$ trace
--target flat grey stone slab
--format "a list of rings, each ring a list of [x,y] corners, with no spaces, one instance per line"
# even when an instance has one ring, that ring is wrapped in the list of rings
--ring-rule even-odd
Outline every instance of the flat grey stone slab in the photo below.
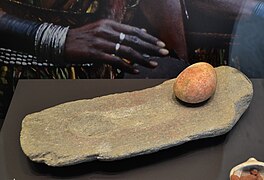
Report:
[[[251,81],[237,70],[227,66],[216,68],[218,82],[216,92],[205,104],[195,107],[189,107],[178,102],[173,94],[173,87],[174,79],[165,82],[155,87],[138,91],[116,94],[90,99],[76,101],[63,104],[35,113],[26,116],[23,121],[20,140],[23,151],[32,161],[45,163],[50,166],[66,166],[88,161],[99,160],[109,161],[121,159],[154,152],[167,148],[179,145],[192,140],[221,135],[230,131],[250,104],[253,94],[253,89]]]

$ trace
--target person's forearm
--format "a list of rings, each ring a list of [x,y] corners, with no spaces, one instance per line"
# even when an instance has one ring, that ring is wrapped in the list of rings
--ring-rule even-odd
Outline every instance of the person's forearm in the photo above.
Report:
[[[63,62],[64,48],[65,42],[67,34],[69,27],[65,27],[57,25],[50,23],[41,23],[19,18],[17,17],[6,14],[1,10],[0,23],[0,47],[13,50],[22,52],[36,56],[39,62],[47,61],[59,64]]]
[[[5,12],[1,10],[0,13],[0,47],[8,48],[11,49],[25,52],[33,54],[34,52],[34,40],[35,34],[39,25],[39,23],[32,22],[27,20],[23,20],[9,15],[5,13]]]
[[[182,11],[181,4],[179,0],[141,0],[140,7],[146,17],[152,26],[157,30],[159,38],[164,41],[169,49],[174,49],[179,57],[187,61],[188,60],[187,53],[187,47],[185,38],[185,34],[183,22],[183,16]]]

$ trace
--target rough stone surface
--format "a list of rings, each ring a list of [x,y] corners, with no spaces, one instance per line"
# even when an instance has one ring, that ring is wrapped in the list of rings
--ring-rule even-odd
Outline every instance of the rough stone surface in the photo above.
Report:
[[[31,160],[38,162],[43,162],[51,166],[65,166],[93,160],[115,160],[158,151],[170,147],[179,145],[192,140],[221,135],[231,130],[249,105],[253,94],[253,90],[252,83],[241,73],[235,69],[228,67],[220,67],[216,69],[218,82],[215,94],[210,98],[208,102],[198,107],[189,107],[185,106],[176,100],[173,94],[173,87],[174,79],[167,81],[162,84],[155,87],[139,91],[110,95],[87,100],[80,100],[63,104],[26,116],[23,121],[20,140],[23,151]]]

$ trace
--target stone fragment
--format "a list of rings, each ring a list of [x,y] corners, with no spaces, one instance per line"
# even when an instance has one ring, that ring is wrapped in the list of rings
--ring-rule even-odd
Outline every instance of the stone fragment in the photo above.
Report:
[[[173,93],[173,87],[174,79],[165,82],[155,87],[137,91],[110,95],[92,99],[75,101],[63,104],[35,113],[26,116],[23,121],[20,140],[23,151],[32,161],[45,163],[50,166],[65,166],[95,160],[111,161],[155,152],[160,150],[179,145],[192,140],[221,135],[230,131],[237,122],[249,105],[253,95],[253,89],[251,81],[239,71],[230,67],[221,67],[216,68],[217,76],[217,88],[214,95],[203,105],[194,107],[186,106],[177,101]]]

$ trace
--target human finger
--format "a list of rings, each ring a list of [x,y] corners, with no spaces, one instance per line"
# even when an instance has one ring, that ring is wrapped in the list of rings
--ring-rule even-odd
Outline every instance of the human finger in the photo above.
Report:
[[[132,48],[128,46],[122,45],[118,43],[115,44],[115,43],[107,41],[101,39],[99,44],[97,46],[101,48],[102,51],[109,54],[115,54],[115,55],[120,57],[121,58],[126,59],[134,63],[150,68],[155,68],[158,64],[154,61],[149,61],[140,53]]]
[[[123,24],[115,22],[116,21],[111,21],[111,24],[114,30],[119,31],[117,32],[122,32],[129,35],[133,35],[137,36],[143,40],[144,40],[152,44],[154,44],[163,48],[164,47],[166,46],[164,42],[163,42],[157,38],[149,34],[144,30],[133,26]]]
[[[138,74],[139,72],[139,70],[134,67],[134,66],[124,61],[119,57],[105,53],[102,53],[99,57],[101,61],[103,61],[105,63],[109,64],[126,72],[132,74]]]
[[[120,45],[120,48],[116,52],[115,54],[120,57],[128,60],[134,63],[136,63],[145,67],[151,68],[155,68],[158,64],[157,62],[153,61],[148,61],[142,54],[130,47],[124,45]]]
[[[150,55],[155,55],[159,56],[162,55],[164,56],[169,54],[169,51],[167,49],[163,48],[159,47],[161,46],[154,45],[143,40],[136,36],[128,35],[127,34],[122,42],[122,44],[123,44],[127,46],[131,47],[142,53]]]
[[[168,50],[157,45],[152,44],[138,37],[133,35],[129,35],[122,33],[118,33],[117,31],[109,29],[103,29],[105,30],[101,30],[99,34],[100,37],[113,42],[118,42],[127,46],[131,47],[136,50],[145,54],[153,55],[157,55],[158,56],[162,55],[164,56],[169,54],[169,52]]]

